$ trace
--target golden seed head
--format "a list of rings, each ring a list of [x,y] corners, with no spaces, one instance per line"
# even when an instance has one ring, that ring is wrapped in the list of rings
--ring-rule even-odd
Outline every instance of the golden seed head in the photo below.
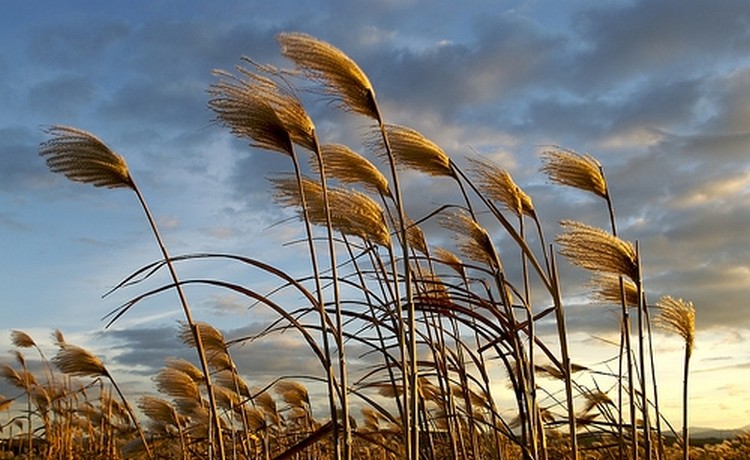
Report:
[[[326,177],[336,179],[345,184],[361,184],[366,190],[386,196],[390,196],[390,192],[388,182],[384,175],[368,160],[344,145],[338,144],[325,144],[320,147],[320,151],[323,161]],[[312,170],[318,171],[317,161],[311,161]]]
[[[74,345],[67,344],[60,348],[58,352],[51,360],[62,373],[78,376],[85,376],[92,377],[103,376],[108,377],[109,375],[102,361],[96,356],[87,350]]]
[[[202,344],[205,350],[211,352],[225,352],[227,347],[222,333],[217,329],[205,322],[194,322],[195,327],[199,332]],[[196,347],[195,337],[189,323],[181,322],[179,337],[185,344],[192,347]]]
[[[30,335],[22,331],[15,330],[11,332],[11,341],[14,346],[21,348],[26,348],[35,347],[36,344]]]
[[[228,369],[225,369],[215,374],[215,381],[217,384],[236,391],[242,396],[248,398],[252,395],[246,382],[236,373]]]
[[[440,247],[433,248],[433,257],[440,262],[450,267],[460,275],[465,275],[465,269],[463,263],[459,257],[452,252],[444,248]]]
[[[14,400],[13,399],[9,399],[5,397],[0,395],[0,412],[1,412],[8,409],[12,406]]]
[[[274,422],[278,420],[279,416],[277,409],[276,403],[271,395],[267,391],[263,391],[255,395],[253,399],[254,404],[262,410],[267,416],[271,418]]]
[[[443,227],[455,232],[458,249],[469,259],[487,265],[493,269],[501,269],[500,262],[490,237],[486,230],[482,227],[466,212],[454,212],[446,214],[439,222]]]
[[[414,249],[425,255],[428,255],[428,244],[424,233],[419,226],[415,223],[407,216],[405,216],[406,234],[409,247]]]
[[[599,228],[593,227],[574,221],[562,221],[561,224],[564,230],[563,234],[557,236],[556,241],[562,248],[559,253],[566,257],[574,264],[586,269],[597,272],[611,273],[629,277],[633,282],[638,282],[639,278],[637,258],[634,246],[629,242],[624,241]]]
[[[164,360],[167,368],[168,367],[182,372],[186,374],[193,380],[196,382],[200,382],[204,380],[204,375],[202,371],[195,365],[189,361],[184,359],[178,358],[168,358]]]
[[[590,285],[595,288],[594,297],[600,301],[620,304],[622,301],[622,294],[620,281],[622,280],[622,287],[625,293],[626,305],[633,307],[638,306],[638,292],[637,287],[634,282],[627,278],[624,278],[616,274],[608,273],[595,273],[590,281]]]
[[[307,388],[299,382],[287,380],[281,380],[275,384],[274,389],[290,407],[309,407],[310,402]]]
[[[321,83],[325,88],[326,95],[337,101],[343,109],[352,111],[375,119],[379,119],[378,111],[375,102],[374,90],[369,80],[365,74],[353,60],[340,50],[328,43],[303,33],[281,33],[277,37],[283,55],[294,62],[297,68],[303,72],[307,77]]]
[[[676,299],[669,296],[663,296],[657,301],[656,305],[659,309],[660,313],[655,318],[655,324],[664,330],[676,333],[685,340],[688,357],[692,354],[695,336],[695,310],[692,302],[686,301],[682,299]]]
[[[581,155],[574,151],[557,147],[544,150],[541,154],[543,164],[541,169],[553,182],[591,192],[606,199],[608,193],[607,184],[602,171],[601,164],[591,155]]]
[[[66,343],[63,333],[58,329],[57,329],[53,332],[52,336],[54,343],[59,347],[63,347]]]
[[[93,134],[76,128],[56,125],[45,131],[53,137],[40,145],[39,154],[45,158],[47,164],[51,171],[61,173],[71,180],[78,182],[89,183],[97,187],[118,188],[135,188],[124,158],[115,153]]]
[[[199,401],[201,397],[198,385],[190,375],[177,369],[167,367],[160,370],[154,378],[158,391],[175,398],[181,398],[195,401]]]
[[[382,207],[369,197],[357,191],[337,188],[328,188],[328,202],[332,227],[343,234],[357,236],[373,243],[385,246],[390,245],[390,236]],[[302,178],[302,188],[304,192],[304,202],[310,222],[316,225],[327,226],[323,195],[323,190],[320,184],[308,178]],[[299,190],[299,185],[293,176],[270,179],[276,191],[274,198],[281,205],[299,208],[301,217],[304,217],[302,196]]]
[[[220,81],[210,86],[208,91],[210,96],[209,106],[216,114],[216,120],[228,128],[236,136],[250,140],[252,146],[278,152],[287,155],[293,155],[292,137],[270,100],[263,93],[264,84],[252,79],[243,79],[221,70],[214,73],[220,77]]]
[[[139,398],[138,406],[146,416],[153,420],[163,424],[179,425],[179,421],[177,413],[171,403],[161,398],[146,395]]]
[[[414,129],[399,125],[387,124],[385,128],[392,152],[396,160],[396,167],[413,169],[432,176],[440,176],[455,177],[449,157],[439,146]],[[387,159],[387,151],[383,143],[379,128],[374,128],[366,140],[368,147],[380,158]]]
[[[479,186],[488,197],[492,200],[500,202],[504,207],[518,216],[526,215],[534,217],[535,213],[531,198],[514,182],[509,172],[502,168],[487,160],[481,159],[470,159],[471,167],[471,172],[477,177]]]

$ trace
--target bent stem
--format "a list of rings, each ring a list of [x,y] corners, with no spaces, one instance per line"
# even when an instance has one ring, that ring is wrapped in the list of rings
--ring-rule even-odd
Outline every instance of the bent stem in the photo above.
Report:
[[[192,313],[171,259],[164,244],[155,221],[140,190],[131,177],[132,187],[144,211],[158,245],[162,253],[175,287],[187,321],[194,339],[196,348],[203,373],[209,400],[210,410],[213,430],[220,460],[225,460],[225,453],[221,428],[221,424],[209,368],[199,328],[193,319]],[[212,451],[213,443],[209,442],[209,458],[212,458]]]
[[[152,460],[155,458],[148,444],[143,430],[134,413],[132,408],[125,397],[119,386],[109,372],[110,371],[105,370],[105,376],[110,382],[122,401],[128,414],[132,420],[136,428],[147,455]]]
[[[418,400],[419,402],[416,320],[409,249],[403,202],[396,162],[388,136],[385,123],[373,92],[369,92],[377,115],[377,120],[388,159],[392,180],[394,198],[398,220],[398,227],[399,239],[402,247],[404,278],[407,314],[408,345],[409,359],[408,386],[408,393],[406,409],[408,424],[405,437],[407,458],[416,460],[419,456],[419,423]],[[398,278],[394,262],[394,285],[398,300]],[[403,309],[399,305],[399,312]]]
[[[291,148],[291,156],[295,177],[300,194],[300,205],[302,209],[303,218],[316,289],[317,301],[317,307],[320,319],[321,335],[326,362],[327,387],[329,408],[332,422],[333,453],[334,459],[341,459],[339,433],[338,412],[335,400],[336,392],[335,374],[333,368],[329,339],[330,320],[326,311],[319,266],[307,201],[304,190],[300,165],[295,149]],[[333,251],[332,234],[330,223],[330,211],[327,191],[324,180],[321,185],[323,189],[323,202],[328,234],[329,247],[332,269],[335,270],[335,255]],[[335,288],[336,301],[338,307],[338,289]],[[320,158],[316,141],[316,157]],[[321,171],[321,178],[324,173],[322,164],[320,164]],[[342,385],[342,393],[346,393],[346,387]],[[341,346],[341,342],[337,339],[337,345]],[[339,332],[334,336],[339,337]],[[338,353],[342,353],[340,348]]]

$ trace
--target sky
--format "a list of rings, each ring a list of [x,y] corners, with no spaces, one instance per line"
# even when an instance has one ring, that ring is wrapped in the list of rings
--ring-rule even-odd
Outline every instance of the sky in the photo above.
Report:
[[[669,294],[695,303],[697,332],[691,379],[691,425],[735,428],[750,424],[750,224],[750,3],[743,0],[574,1],[489,1],[409,0],[145,1],[109,2],[76,0],[5,3],[0,23],[0,215],[0,349],[11,351],[9,332],[22,329],[44,346],[51,346],[50,333],[59,328],[70,341],[98,353],[126,386],[148,388],[148,379],[170,355],[190,356],[175,337],[182,315],[176,299],[164,295],[137,307],[107,330],[102,317],[158,280],[102,296],[130,273],[161,257],[134,195],[130,191],[96,189],[50,173],[37,153],[46,126],[63,123],[93,132],[126,159],[156,218],[171,253],[224,252],[244,255],[275,264],[297,276],[305,276],[304,252],[294,242],[302,228],[274,203],[267,177],[291,171],[287,158],[251,148],[214,122],[207,104],[214,69],[232,70],[245,55],[259,62],[289,68],[274,39],[279,32],[302,31],[334,44],[355,60],[371,79],[387,121],[413,127],[442,147],[460,166],[477,154],[498,162],[532,198],[549,236],[558,232],[557,221],[571,218],[607,228],[606,207],[597,199],[551,185],[540,173],[539,146],[558,145],[595,156],[603,164],[611,188],[622,238],[639,243],[648,298]],[[611,353],[600,339],[616,335],[615,313],[582,302],[590,292],[584,273],[563,263],[574,359],[589,365]],[[274,319],[271,313],[225,293],[196,289],[189,293],[197,319],[212,322],[230,338],[256,331]],[[298,342],[283,334],[254,345],[238,366],[260,382],[288,371],[316,373]],[[656,349],[667,415],[679,426],[681,339],[657,332]],[[304,93],[322,142],[355,142],[364,122]],[[445,180],[410,174],[404,188],[408,212],[415,219],[456,198],[454,188]],[[181,263],[179,274],[235,280],[265,290],[275,283],[242,266],[225,263]],[[13,390],[0,385],[0,393],[11,397]]]

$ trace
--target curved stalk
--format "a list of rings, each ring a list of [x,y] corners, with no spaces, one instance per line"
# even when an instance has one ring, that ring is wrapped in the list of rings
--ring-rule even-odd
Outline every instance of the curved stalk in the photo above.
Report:
[[[219,458],[225,460],[225,454],[221,424],[209,368],[200,332],[198,326],[193,319],[190,307],[181,285],[172,261],[164,244],[155,221],[140,190],[133,180],[131,179],[133,189],[143,209],[159,247],[161,251],[178,295],[185,316],[192,333],[195,343],[198,356],[205,380],[209,401],[213,432],[217,446]],[[209,451],[209,458],[212,454],[212,448]],[[208,446],[212,446],[211,442]]]

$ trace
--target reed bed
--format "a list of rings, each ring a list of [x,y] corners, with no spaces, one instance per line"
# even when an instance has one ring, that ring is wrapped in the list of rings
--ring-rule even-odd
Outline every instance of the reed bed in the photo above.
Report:
[[[30,336],[18,330],[12,334],[17,363],[2,366],[2,376],[19,394],[0,398],[0,409],[25,405],[3,425],[2,454],[40,458],[291,459],[651,459],[688,458],[688,433],[674,434],[660,411],[651,342],[651,323],[679,334],[686,342],[684,427],[687,421],[688,362],[693,343],[695,320],[691,303],[666,297],[655,304],[648,303],[638,244],[618,235],[613,203],[602,165],[592,156],[557,147],[543,147],[541,172],[556,186],[572,187],[601,198],[612,222],[609,230],[573,220],[562,221],[561,232],[549,244],[533,201],[503,168],[484,158],[473,158],[465,172],[443,149],[413,128],[385,122],[371,81],[353,60],[332,45],[305,34],[279,34],[280,52],[294,64],[293,70],[280,70],[243,57],[236,69],[215,71],[216,82],[207,89],[216,123],[253,146],[289,157],[289,174],[272,178],[269,185],[277,205],[294,211],[304,227],[310,270],[302,279],[249,255],[204,253],[170,256],[124,159],[91,133],[70,127],[54,126],[39,150],[52,171],[94,186],[134,190],[164,257],[139,269],[115,288],[130,288],[162,271],[169,271],[169,283],[135,296],[110,314],[110,325],[143,300],[176,290],[185,321],[177,336],[196,353],[196,362],[165,356],[165,366],[153,376],[154,393],[138,396],[122,391],[100,358],[54,334],[58,353],[49,361]],[[619,343],[611,347],[616,369],[592,369],[576,364],[569,345],[563,284],[558,266],[568,262],[591,274],[591,308],[608,304],[620,310]],[[256,336],[227,338],[208,322],[194,321],[185,290],[194,284],[232,293],[274,313],[278,319]],[[258,384],[251,369],[238,368],[235,357],[241,346],[282,332],[298,336],[321,371],[315,375],[283,376]],[[320,143],[314,123],[297,94],[300,87],[369,124],[358,152],[348,145]],[[434,180],[450,179],[460,201],[438,206],[428,215],[410,216],[399,178],[407,171]],[[179,278],[174,265],[209,261],[240,266],[276,281],[277,288],[269,292],[217,278]],[[36,348],[43,372],[32,374],[21,349]],[[311,399],[310,385],[325,391],[325,411]],[[723,446],[695,448],[689,454],[698,459]],[[425,222],[438,223],[440,230],[422,231]],[[552,326],[553,334],[538,334],[541,325]],[[452,249],[431,244],[454,240]]]

